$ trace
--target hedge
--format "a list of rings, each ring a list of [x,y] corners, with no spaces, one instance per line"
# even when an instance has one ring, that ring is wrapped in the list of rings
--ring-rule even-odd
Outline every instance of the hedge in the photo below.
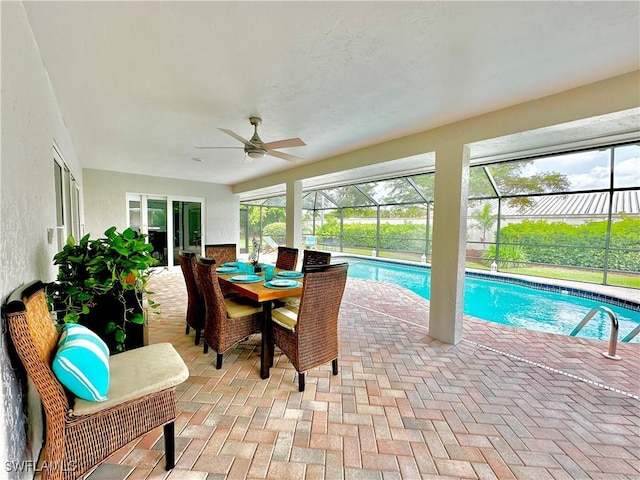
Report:
[[[426,239],[425,225],[409,224],[384,224],[380,224],[380,249],[414,252],[424,252]],[[377,225],[368,223],[343,224],[343,231],[342,242],[345,247],[379,248],[376,244]],[[329,222],[316,229],[319,244],[326,240],[340,237],[340,226],[338,222]]]
[[[600,269],[604,268],[606,240],[607,221],[588,222],[580,225],[572,225],[560,222],[528,221],[506,226],[500,230],[500,244],[513,244],[522,246],[526,256],[530,262]],[[609,260],[608,269],[640,272],[640,218],[622,217],[624,218],[611,224]]]

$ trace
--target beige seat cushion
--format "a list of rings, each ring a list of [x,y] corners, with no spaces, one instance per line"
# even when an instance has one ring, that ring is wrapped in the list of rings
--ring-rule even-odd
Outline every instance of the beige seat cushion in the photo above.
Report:
[[[257,304],[248,299],[241,297],[234,298],[225,298],[224,300],[227,312],[228,318],[237,318],[247,316],[253,314],[262,312],[263,308],[260,304]]]
[[[278,299],[278,303],[279,302],[287,306],[290,306],[299,307],[301,295],[296,295],[294,296],[289,296]]]
[[[294,332],[297,324],[298,307],[294,306],[285,306],[272,310],[272,320],[284,328]]]
[[[189,371],[182,358],[170,343],[158,343],[131,350],[118,354],[109,357],[110,377],[109,388],[107,392],[107,400],[102,402],[93,402],[75,398],[71,415],[78,416],[92,414],[125,402],[131,400],[178,385],[186,380],[189,376]]]

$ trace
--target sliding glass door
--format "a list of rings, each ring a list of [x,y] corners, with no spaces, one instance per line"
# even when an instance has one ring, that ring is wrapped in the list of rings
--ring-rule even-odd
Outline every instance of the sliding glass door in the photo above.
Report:
[[[203,214],[203,199],[197,198],[186,198],[166,196],[153,196],[141,194],[128,194],[127,198],[129,227],[140,233],[148,236],[148,242],[154,247],[152,254],[159,262],[157,266],[179,266],[178,254],[181,249],[201,254],[202,250]]]
[[[180,250],[184,250],[191,251],[198,254],[202,253],[202,203],[199,201],[189,201],[173,200],[172,204],[173,218],[173,257],[174,265],[178,265],[178,254]]]

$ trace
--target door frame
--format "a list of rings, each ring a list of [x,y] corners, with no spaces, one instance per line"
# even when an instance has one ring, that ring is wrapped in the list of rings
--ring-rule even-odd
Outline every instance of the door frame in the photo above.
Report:
[[[179,264],[174,266],[173,238],[175,234],[173,218],[173,201],[196,203],[200,203],[201,211],[201,216],[200,220],[202,233],[201,250],[200,254],[204,256],[204,232],[206,231],[205,218],[206,218],[205,211],[206,206],[204,197],[194,197],[175,195],[165,195],[128,192],[126,195],[126,209],[127,227],[130,227],[129,204],[130,200],[140,201],[140,233],[146,234],[148,243],[148,200],[166,200],[167,204],[167,268],[170,270],[179,268]]]

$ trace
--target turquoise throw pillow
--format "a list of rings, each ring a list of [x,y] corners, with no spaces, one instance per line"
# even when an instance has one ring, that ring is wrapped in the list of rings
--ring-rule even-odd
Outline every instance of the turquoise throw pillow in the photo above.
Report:
[[[103,401],[107,399],[106,395],[109,385],[110,376],[109,369],[109,349],[102,339],[86,327],[76,324],[66,324],[59,340],[58,349],[53,361],[52,368],[59,381],[75,395],[80,398],[90,401]]]

